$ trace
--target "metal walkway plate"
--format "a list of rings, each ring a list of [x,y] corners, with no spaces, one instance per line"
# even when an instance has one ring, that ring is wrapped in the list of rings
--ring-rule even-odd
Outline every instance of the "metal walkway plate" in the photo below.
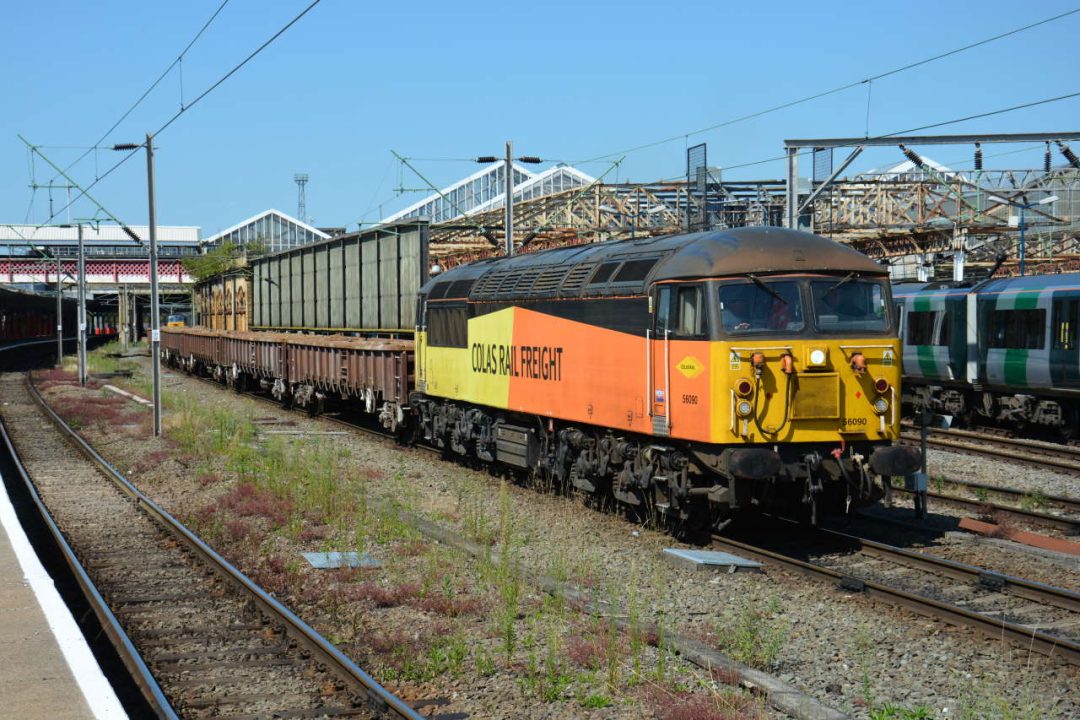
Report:
[[[762,564],[758,562],[720,551],[698,550],[690,550],[674,548],[665,548],[663,552],[671,560],[677,564],[695,570],[725,570],[730,573],[742,570],[760,570]]]
[[[310,565],[318,569],[332,569],[344,567],[354,568],[361,567],[378,567],[382,564],[366,553],[351,552],[314,552],[302,553]]]

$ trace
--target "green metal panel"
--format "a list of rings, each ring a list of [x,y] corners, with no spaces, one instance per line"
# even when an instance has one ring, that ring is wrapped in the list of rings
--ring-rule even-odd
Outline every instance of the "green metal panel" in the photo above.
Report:
[[[251,295],[249,309],[249,324],[256,326],[265,324],[263,320],[263,312],[264,294],[263,290],[264,284],[263,280],[265,267],[265,263],[252,263],[252,280]]]
[[[287,256],[287,266],[282,268],[288,272],[288,281],[291,288],[290,301],[290,311],[283,324],[289,326],[301,326],[304,321],[304,287],[302,273],[302,252],[297,252]]]
[[[400,328],[412,328],[416,321],[416,306],[418,291],[426,276],[426,243],[422,246],[421,228],[413,227],[401,232],[399,244],[401,257],[399,283],[400,295]]]
[[[346,302],[345,319],[345,326],[356,328],[362,327],[361,301],[360,244],[359,237],[349,237],[345,242],[344,259],[344,286]]]
[[[399,235],[395,232],[380,232],[377,240],[379,249],[378,273],[379,281],[380,323],[379,327],[386,328],[400,328],[399,313],[399,296],[400,258],[398,250]]]
[[[360,277],[362,290],[361,299],[361,326],[365,328],[380,328],[378,249],[380,244],[372,237],[368,237],[366,233],[361,239],[361,256]]]
[[[330,321],[329,282],[329,262],[331,249],[331,245],[321,244],[311,248],[310,256],[312,268],[313,308],[312,320],[308,324],[317,327],[334,327]]]
[[[288,266],[289,260],[285,258],[275,258],[273,262],[274,274],[278,279],[279,296],[274,308],[273,323],[277,328],[285,325],[292,325],[293,309],[293,284],[288,278]]]
[[[327,311],[327,326],[340,328],[346,326],[345,313],[345,300],[343,274],[344,260],[344,245],[343,240],[329,246],[328,259],[328,285],[329,293],[326,299]]]

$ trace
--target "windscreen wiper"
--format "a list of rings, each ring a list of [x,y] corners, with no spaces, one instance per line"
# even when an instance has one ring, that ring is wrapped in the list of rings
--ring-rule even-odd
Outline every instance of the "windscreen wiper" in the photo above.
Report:
[[[751,273],[745,275],[760,288],[765,291],[784,304],[787,305],[788,301],[784,298],[776,291],[770,287],[755,275]]]
[[[823,297],[827,296],[840,287],[848,282],[855,277],[856,273],[854,272],[849,272],[844,278],[829,288],[826,292],[822,294],[822,298]]]

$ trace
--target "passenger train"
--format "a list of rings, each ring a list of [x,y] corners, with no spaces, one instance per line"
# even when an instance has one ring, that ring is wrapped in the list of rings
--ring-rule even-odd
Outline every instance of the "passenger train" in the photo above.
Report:
[[[905,377],[903,399],[905,406],[951,416],[964,423],[991,422],[1018,428],[1040,428],[1068,438],[1076,438],[1080,419],[1080,351],[1077,334],[1080,323],[1080,274],[991,279],[977,284],[931,283],[901,283],[893,288],[902,333]]]

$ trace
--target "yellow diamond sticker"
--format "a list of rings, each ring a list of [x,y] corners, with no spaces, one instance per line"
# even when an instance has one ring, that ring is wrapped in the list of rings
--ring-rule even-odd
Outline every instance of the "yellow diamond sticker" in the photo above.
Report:
[[[678,362],[677,367],[678,371],[688,378],[693,378],[700,374],[704,369],[704,364],[699,360],[692,356],[687,356]]]

